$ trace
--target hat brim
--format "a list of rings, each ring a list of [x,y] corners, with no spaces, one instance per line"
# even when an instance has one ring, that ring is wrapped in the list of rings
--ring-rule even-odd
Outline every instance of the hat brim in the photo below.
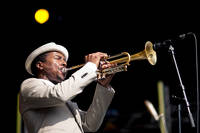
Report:
[[[36,49],[28,56],[26,60],[25,65],[26,70],[29,74],[34,75],[32,72],[31,67],[33,60],[38,56],[43,53],[51,51],[57,51],[61,53],[65,56],[67,62],[69,55],[68,50],[64,47],[60,45],[55,44],[54,42],[49,42],[51,43],[46,43],[48,44],[43,45]]]

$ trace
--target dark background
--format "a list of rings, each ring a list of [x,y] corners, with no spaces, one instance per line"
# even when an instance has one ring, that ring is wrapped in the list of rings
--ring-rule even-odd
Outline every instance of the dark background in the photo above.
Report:
[[[45,43],[54,42],[65,46],[69,52],[69,58],[68,65],[71,66],[84,63],[84,56],[90,53],[98,51],[105,52],[110,55],[114,55],[125,51],[134,54],[143,50],[146,42],[151,41],[152,43],[161,42],[168,39],[172,39],[175,50],[175,54],[183,82],[188,99],[191,104],[191,110],[194,116],[196,123],[196,91],[195,48],[194,37],[190,34],[183,40],[179,39],[179,35],[193,31],[199,39],[199,27],[198,10],[195,3],[185,3],[179,4],[172,2],[157,3],[153,6],[149,3],[144,2],[140,4],[124,2],[102,3],[85,3],[76,4],[66,3],[64,7],[39,6],[33,7],[26,6],[22,7],[9,8],[9,10],[3,10],[2,25],[2,48],[2,73],[4,73],[2,82],[3,86],[2,101],[2,106],[6,113],[5,125],[11,128],[6,129],[15,132],[16,120],[16,105],[17,94],[19,91],[21,82],[30,76],[25,72],[24,63],[26,58],[32,50]],[[145,60],[131,62],[127,72],[117,73],[114,78],[111,84],[116,91],[116,94],[110,107],[109,112],[113,110],[117,112],[116,115],[108,113],[102,126],[98,132],[106,132],[107,123],[112,121],[118,129],[112,132],[160,132],[158,124],[151,116],[144,105],[144,100],[150,100],[158,111],[158,102],[157,85],[158,81],[163,81],[165,85],[169,88],[169,95],[171,111],[170,117],[173,125],[172,132],[178,132],[177,119],[177,104],[170,99],[172,95],[183,97],[182,92],[172,58],[167,48],[155,49],[157,53],[157,63],[154,67]],[[83,93],[79,95],[74,99],[82,109],[87,109],[92,99],[95,83],[93,83],[85,89]],[[36,9],[44,8],[48,10],[50,14],[49,20],[44,24],[38,24],[34,19],[34,14]],[[183,128],[195,133],[195,129],[191,127],[187,115],[187,110],[183,103]]]

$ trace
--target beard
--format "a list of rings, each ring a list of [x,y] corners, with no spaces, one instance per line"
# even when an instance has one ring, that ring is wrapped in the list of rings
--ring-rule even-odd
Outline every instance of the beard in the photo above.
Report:
[[[55,84],[60,83],[65,80],[67,73],[68,72],[66,68],[60,68],[55,70],[54,68],[54,71],[52,70],[53,71],[47,70],[44,71],[44,75],[46,75],[46,76],[51,82]]]
[[[61,72],[57,73],[51,74],[53,73],[49,74],[47,75],[49,76],[47,76],[50,81],[55,84],[61,83],[61,82],[65,80],[67,73],[68,72],[62,73],[64,72],[60,73]]]
[[[56,80],[53,82],[59,83],[65,80],[67,73],[68,72],[62,72],[62,75],[58,74]]]

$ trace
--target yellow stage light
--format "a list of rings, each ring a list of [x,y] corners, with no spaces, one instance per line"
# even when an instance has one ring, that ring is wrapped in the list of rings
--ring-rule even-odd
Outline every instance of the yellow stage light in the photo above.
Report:
[[[44,9],[38,9],[35,14],[35,19],[38,23],[42,24],[48,21],[49,17],[49,13],[48,10]]]

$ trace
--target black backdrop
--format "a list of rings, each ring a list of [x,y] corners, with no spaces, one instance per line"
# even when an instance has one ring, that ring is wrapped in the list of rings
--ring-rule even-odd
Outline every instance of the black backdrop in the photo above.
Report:
[[[135,3],[99,3],[92,6],[86,6],[75,4],[72,5],[68,3],[65,7],[29,7],[11,8],[8,13],[4,10],[5,16],[2,22],[3,35],[2,39],[5,40],[2,44],[2,57],[3,77],[2,85],[3,83],[2,103],[3,110],[6,110],[6,116],[5,125],[13,127],[8,129],[15,129],[16,113],[16,100],[20,85],[24,79],[29,77],[24,68],[25,59],[32,50],[45,43],[52,41],[65,46],[68,50],[70,55],[68,63],[69,66],[75,65],[83,63],[84,55],[94,52],[99,51],[105,52],[111,55],[117,54],[121,52],[126,51],[132,54],[136,53],[144,49],[144,45],[146,41],[157,42],[161,42],[168,39],[174,40],[175,53],[179,68],[189,101],[192,103],[192,112],[195,117],[196,111],[196,92],[195,51],[194,38],[190,36],[183,40],[179,40],[178,35],[189,32],[194,32],[199,39],[199,26],[198,11],[194,4],[184,3],[184,5],[176,5],[173,3],[164,3],[152,6],[148,3],[144,3],[139,5]],[[116,89],[116,95],[109,109],[116,109],[120,115],[120,122],[117,121],[119,128],[125,127],[128,120],[137,113],[133,126],[135,131],[144,131],[145,125],[158,125],[152,122],[152,120],[144,105],[144,100],[148,99],[157,107],[157,82],[161,80],[170,88],[170,96],[174,94],[182,97],[182,93],[174,65],[170,54],[167,49],[162,48],[157,50],[157,64],[153,67],[146,61],[133,61],[126,72],[116,74],[111,84]],[[92,98],[94,83],[92,83],[82,94],[78,95],[75,99],[79,104],[81,108],[86,109],[89,105]],[[49,20],[44,24],[39,24],[34,21],[34,12],[40,8],[45,8],[49,10],[50,16]],[[186,117],[185,125],[189,129],[191,129]],[[104,123],[101,130],[98,132],[103,132],[106,123]],[[173,119],[177,120],[176,114]],[[174,129],[177,130],[177,125]],[[147,130],[151,131],[151,128]]]

